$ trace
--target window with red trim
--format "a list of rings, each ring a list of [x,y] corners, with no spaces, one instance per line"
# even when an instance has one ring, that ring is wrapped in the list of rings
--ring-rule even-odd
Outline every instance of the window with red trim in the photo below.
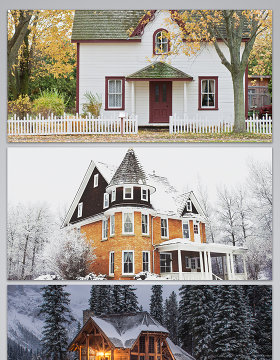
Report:
[[[105,80],[105,110],[124,110],[125,108],[125,77],[106,77]]]
[[[168,36],[168,31],[164,29],[159,29],[155,31],[153,35],[153,53],[156,55],[167,54],[170,50],[170,42]]]
[[[218,110],[218,77],[214,76],[213,77],[207,76],[203,77],[199,77],[199,84],[198,105],[198,110]]]

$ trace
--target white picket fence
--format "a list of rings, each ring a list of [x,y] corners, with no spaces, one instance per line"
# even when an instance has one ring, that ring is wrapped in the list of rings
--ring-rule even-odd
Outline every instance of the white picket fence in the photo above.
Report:
[[[181,133],[212,133],[233,132],[233,122],[227,122],[223,120],[215,120],[204,118],[197,118],[199,117],[190,118],[185,115],[184,117],[180,118],[175,114],[174,116],[170,116],[169,123],[169,130],[170,134]],[[267,115],[260,119],[258,117],[254,116],[246,120],[245,119],[247,132],[253,133],[264,134],[272,134],[272,118],[266,114]]]
[[[52,115],[48,118],[44,119],[43,117],[39,116],[35,118],[28,116],[24,119],[20,119],[15,116],[11,119],[8,119],[8,130],[7,128],[8,135],[76,135],[81,134],[85,135],[98,134],[138,134],[138,120],[137,115],[129,116],[127,115],[123,118],[115,118],[117,117],[107,118],[99,117],[96,119],[90,116],[83,118],[77,114],[76,117],[65,116],[57,117]]]

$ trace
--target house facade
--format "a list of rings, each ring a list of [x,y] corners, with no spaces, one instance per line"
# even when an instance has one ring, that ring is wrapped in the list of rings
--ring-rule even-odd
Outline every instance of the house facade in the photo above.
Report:
[[[152,174],[146,174],[133,149],[129,149],[125,155],[119,167],[115,169],[105,164],[91,162],[78,191],[63,223],[63,227],[72,227],[79,228],[91,244],[96,257],[91,271],[97,274],[106,274],[108,279],[134,279],[135,275],[141,273],[153,273],[168,279],[198,280],[203,279],[246,279],[245,249],[221,244],[206,244],[205,215],[197,199],[192,191],[182,194],[169,184],[167,178]],[[237,274],[234,263],[237,256],[242,256],[243,270]],[[220,257],[222,266],[216,270],[211,266],[214,257]]]
[[[145,126],[168,125],[170,116],[176,115],[180,117],[218,119],[233,123],[234,111],[233,89],[230,72],[221,63],[212,43],[202,43],[198,52],[192,56],[186,56],[182,52],[171,56],[173,45],[166,34],[179,32],[179,25],[173,17],[172,11],[164,10],[152,10],[148,14],[141,10],[77,10],[75,14],[71,41],[77,44],[77,93],[76,112],[82,112],[82,105],[86,102],[84,96],[87,91],[102,96],[102,107],[101,112],[104,117],[117,117],[120,111],[132,115],[137,115],[139,126]],[[220,42],[220,46],[225,55],[229,57],[228,49],[224,43]],[[248,93],[247,71],[244,78],[245,94]],[[248,108],[247,95],[245,95],[246,113]]]
[[[168,331],[146,312],[140,312],[124,314],[114,314],[99,316],[95,316],[91,311],[87,310],[84,313],[84,323],[82,328],[78,333],[70,344],[67,350],[79,353],[79,360],[143,360],[147,359],[152,360],[195,360],[192,356],[176,345],[168,338]]]

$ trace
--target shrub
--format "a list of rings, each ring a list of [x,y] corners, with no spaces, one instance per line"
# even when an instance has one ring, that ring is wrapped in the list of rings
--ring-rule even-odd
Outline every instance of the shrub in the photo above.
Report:
[[[97,94],[93,95],[91,92],[87,92],[84,94],[84,98],[88,101],[87,102],[83,104],[82,109],[85,117],[87,113],[93,114],[92,115],[96,118],[100,115],[100,111],[102,106],[102,99],[101,95]]]
[[[8,102],[8,114],[14,116],[12,115],[16,115],[21,119],[27,115],[31,111],[31,107],[32,107],[30,99],[28,95],[19,95],[19,96],[16,100]]]
[[[63,115],[63,114],[65,110],[65,106],[64,97],[56,91],[44,91],[39,98],[35,99],[33,103],[32,110],[35,115],[41,114],[43,116],[47,118],[48,117],[52,114],[56,115],[57,116]]]

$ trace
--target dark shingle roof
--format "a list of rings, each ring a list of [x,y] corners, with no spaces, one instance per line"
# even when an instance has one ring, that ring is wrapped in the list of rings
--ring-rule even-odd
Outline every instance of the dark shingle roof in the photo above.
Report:
[[[72,34],[72,40],[78,40],[119,39],[129,39],[128,29],[136,27],[139,21],[145,13],[144,10],[76,10],[74,20]]]
[[[144,171],[135,154],[133,149],[129,149],[117,170],[113,176],[109,185],[110,186],[114,185],[129,184],[146,184],[146,176]]]
[[[187,79],[192,80],[192,77],[182,71],[177,69],[166,63],[160,62],[156,62],[126,77],[128,79],[149,79],[170,78]]]

